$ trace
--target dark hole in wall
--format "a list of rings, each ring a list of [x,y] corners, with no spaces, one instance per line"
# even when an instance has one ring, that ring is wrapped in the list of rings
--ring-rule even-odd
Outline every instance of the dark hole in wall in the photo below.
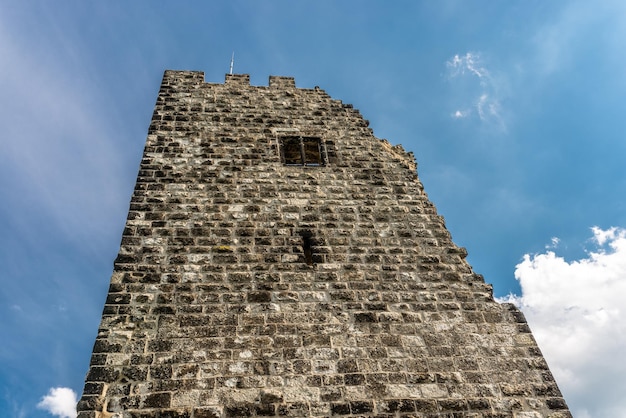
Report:
[[[298,234],[302,237],[302,245],[305,262],[309,265],[313,265],[313,253],[312,244],[313,246],[312,233],[309,231],[302,231]]]

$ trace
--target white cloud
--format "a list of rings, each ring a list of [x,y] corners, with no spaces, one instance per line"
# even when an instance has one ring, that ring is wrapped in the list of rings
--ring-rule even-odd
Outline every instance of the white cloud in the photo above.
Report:
[[[499,82],[494,78],[483,63],[479,53],[468,52],[463,55],[456,54],[446,62],[448,80],[456,80],[460,83],[455,86],[455,99],[463,103],[461,110],[457,110],[451,113],[454,119],[461,119],[476,113],[481,121],[505,129],[501,111]]]
[[[545,246],[546,249],[556,249],[558,246],[560,242],[560,239],[557,237],[552,237],[551,239],[551,243]]]
[[[460,119],[468,117],[471,113],[471,111],[469,110],[455,110],[457,111],[453,112],[452,117],[456,119]]]
[[[481,79],[487,77],[489,73],[481,64],[481,59],[479,54],[468,52],[462,56],[456,55],[446,62],[447,67],[451,70],[450,75],[454,77],[468,73],[473,75]]]
[[[626,304],[623,299],[626,294],[626,229],[612,228],[604,230],[594,226],[592,242],[595,248],[580,260],[568,261],[551,251],[541,254],[525,255],[522,262],[516,266],[515,276],[520,282],[522,295],[508,297],[521,307],[569,405],[574,416],[585,416],[597,418],[624,417],[626,409],[626,358],[623,354],[626,346]],[[553,238],[552,245],[558,244],[558,239]]]
[[[476,104],[476,106],[480,119],[484,121],[490,119],[501,120],[500,115],[500,106],[499,102],[488,94],[485,93],[480,96]]]
[[[76,418],[77,414],[76,410],[77,396],[75,392],[69,388],[60,387],[56,388],[51,388],[48,394],[44,396],[37,406],[38,408],[46,410],[51,414],[59,417],[60,418]]]
[[[597,227],[592,227],[592,231],[594,234],[594,239],[598,245],[603,246],[608,242],[613,244],[617,237],[618,238],[620,233],[624,232],[615,227],[612,227],[607,230],[603,230]]]

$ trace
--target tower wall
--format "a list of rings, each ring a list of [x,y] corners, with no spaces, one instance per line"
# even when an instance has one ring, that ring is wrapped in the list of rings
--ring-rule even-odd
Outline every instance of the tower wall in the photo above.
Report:
[[[202,72],[166,71],[161,85],[87,378],[79,409],[79,418],[132,417],[342,416],[415,417],[570,417],[569,411],[521,313],[513,306],[494,302],[490,286],[465,262],[466,250],[456,246],[419,180],[412,154],[375,137],[358,110],[329,97],[322,89],[297,89],[293,77],[270,77],[269,86],[251,86],[248,75],[227,75],[224,84],[205,83]]]

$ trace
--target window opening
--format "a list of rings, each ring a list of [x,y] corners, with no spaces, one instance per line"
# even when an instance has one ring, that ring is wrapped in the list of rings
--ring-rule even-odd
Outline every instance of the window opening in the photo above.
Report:
[[[282,157],[285,165],[314,166],[320,166],[324,164],[323,151],[321,142],[319,138],[309,137],[286,137],[281,140]]]
[[[299,138],[283,138],[283,155],[284,161],[286,165],[302,165],[302,159],[300,142]]]
[[[314,165],[318,166],[322,164],[320,145],[319,139],[315,138],[303,138],[303,149],[304,159],[305,165]]]

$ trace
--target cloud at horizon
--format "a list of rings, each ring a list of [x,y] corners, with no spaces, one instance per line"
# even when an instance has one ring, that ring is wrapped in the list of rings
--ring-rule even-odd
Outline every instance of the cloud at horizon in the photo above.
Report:
[[[76,418],[77,416],[76,406],[77,402],[77,395],[72,389],[63,387],[50,388],[48,395],[45,395],[37,405],[37,407],[46,411],[51,414],[60,418]]]
[[[574,416],[588,418],[623,416],[626,406],[626,400],[623,396],[626,391],[626,359],[623,354],[626,343],[626,310],[623,298],[626,293],[626,229],[614,227],[604,229],[592,227],[592,236],[588,244],[592,247],[583,258],[569,261],[557,255],[559,239],[553,238],[545,253],[524,255],[523,261],[516,266],[515,275],[522,288],[522,295],[510,295],[507,300],[517,304],[523,311],[531,328],[570,407]]]

